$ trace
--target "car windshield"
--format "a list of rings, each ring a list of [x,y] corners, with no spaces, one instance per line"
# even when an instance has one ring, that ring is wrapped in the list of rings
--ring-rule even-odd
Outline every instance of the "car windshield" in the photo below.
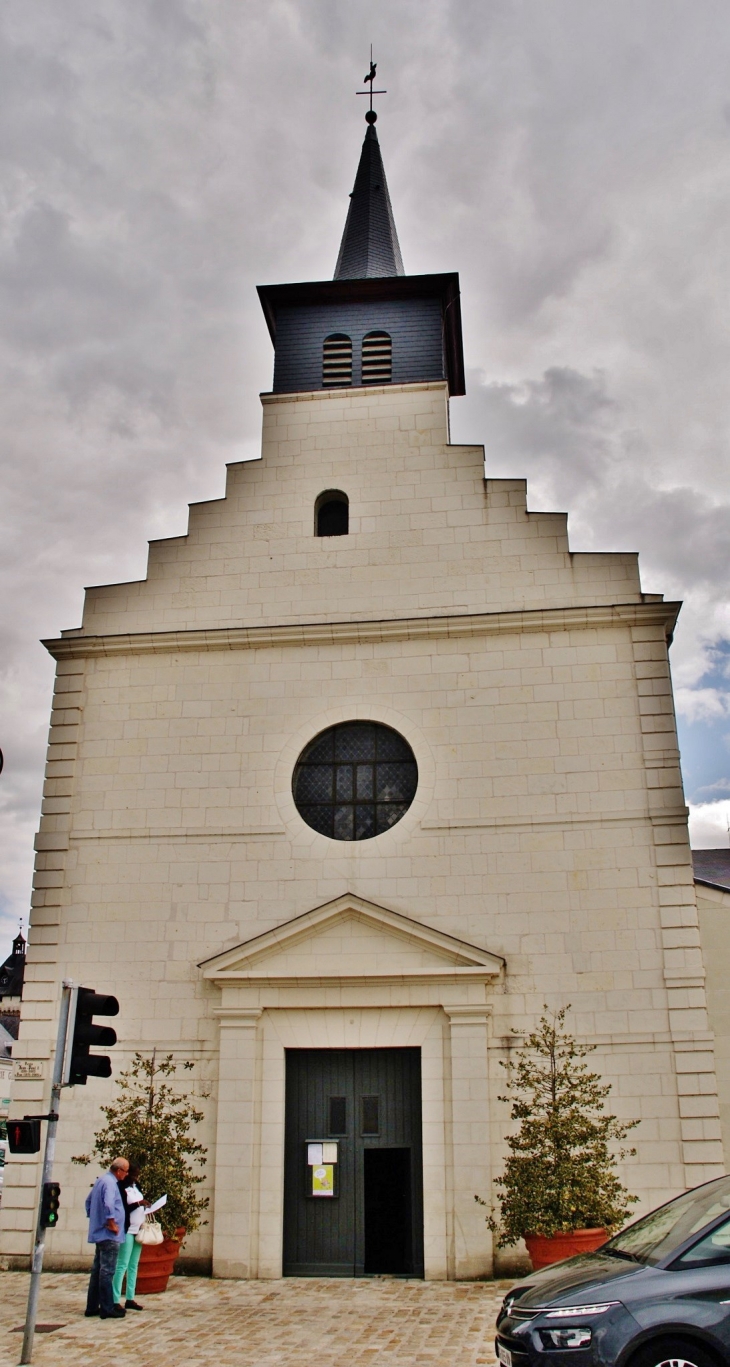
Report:
[[[646,1264],[655,1265],[667,1257],[688,1238],[716,1218],[730,1210],[730,1177],[723,1177],[682,1195],[639,1220],[609,1241],[605,1248],[606,1252],[631,1258]]]

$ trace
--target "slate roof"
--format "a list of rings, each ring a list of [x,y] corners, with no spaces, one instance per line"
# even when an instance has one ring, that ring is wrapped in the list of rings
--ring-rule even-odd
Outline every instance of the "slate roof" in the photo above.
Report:
[[[370,122],[364,140],[334,276],[335,280],[401,276],[405,274],[378,140],[374,125]]]
[[[714,849],[692,850],[695,881],[724,889],[730,891],[730,848],[724,848]]]
[[[3,1010],[0,1007],[0,1025],[3,1029],[10,1037],[12,1041],[16,1041],[19,1033],[20,1012],[12,1010]]]

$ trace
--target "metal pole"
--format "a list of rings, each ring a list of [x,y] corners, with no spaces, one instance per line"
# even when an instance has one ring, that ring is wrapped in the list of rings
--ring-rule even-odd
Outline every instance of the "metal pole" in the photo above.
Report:
[[[41,1196],[44,1184],[52,1179],[52,1172],[55,1153],[55,1144],[66,1047],[69,1007],[73,986],[70,981],[64,980],[63,984],[53,1072],[50,1111],[52,1118],[48,1119],[41,1186]],[[41,1226],[41,1200],[38,1205],[36,1232],[21,1358],[20,1364],[31,1364],[45,1242],[45,1231]]]

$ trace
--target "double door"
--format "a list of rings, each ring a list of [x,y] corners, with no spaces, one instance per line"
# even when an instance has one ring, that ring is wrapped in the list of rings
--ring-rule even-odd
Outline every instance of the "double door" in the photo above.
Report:
[[[285,1188],[284,1195],[284,1276],[358,1276],[378,1273],[423,1277],[423,1219],[420,1049],[286,1050]]]

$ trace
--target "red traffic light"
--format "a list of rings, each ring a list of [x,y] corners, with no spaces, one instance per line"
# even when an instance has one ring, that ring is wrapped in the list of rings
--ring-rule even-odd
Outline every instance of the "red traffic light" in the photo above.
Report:
[[[39,1152],[41,1147],[40,1130],[40,1120],[25,1119],[21,1120],[8,1120],[7,1125],[7,1132],[8,1146],[11,1153],[24,1154],[33,1154]]]

